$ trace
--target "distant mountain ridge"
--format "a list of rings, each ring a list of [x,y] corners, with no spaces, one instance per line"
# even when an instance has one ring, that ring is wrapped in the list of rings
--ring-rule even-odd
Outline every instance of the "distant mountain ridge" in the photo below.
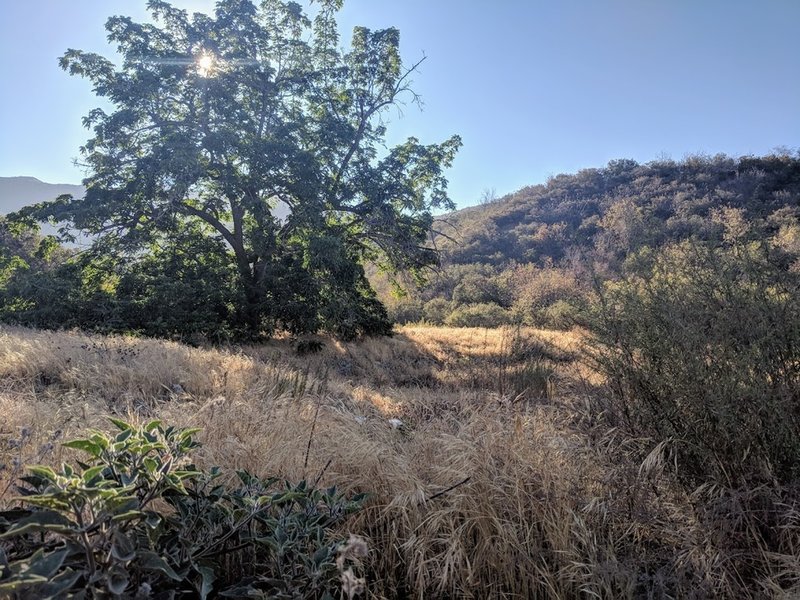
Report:
[[[55,199],[60,195],[69,194],[77,198],[84,197],[85,189],[82,185],[61,183],[55,184],[44,182],[34,177],[26,176],[14,176],[12,177],[0,177],[0,215],[16,211],[25,206]],[[283,222],[291,211],[286,204],[279,202],[274,211],[275,216]],[[47,225],[43,229],[47,229]]]
[[[76,197],[82,197],[86,191],[82,185],[59,183],[55,184],[44,182],[36,178],[28,176],[16,176],[14,177],[0,177],[0,214],[5,214],[16,211],[27,205],[53,200],[62,194],[70,194]]]

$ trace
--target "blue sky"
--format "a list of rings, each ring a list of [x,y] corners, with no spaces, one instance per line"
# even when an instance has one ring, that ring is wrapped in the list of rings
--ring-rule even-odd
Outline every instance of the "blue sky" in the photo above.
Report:
[[[460,133],[465,144],[449,174],[451,194],[461,207],[476,203],[484,190],[494,188],[499,196],[559,173],[600,166],[615,158],[631,158],[644,162],[666,156],[678,159],[694,153],[764,154],[779,146],[800,147],[800,51],[796,37],[800,20],[800,0],[347,0],[339,22],[346,40],[353,25],[400,28],[402,53],[407,63],[428,56],[415,78],[415,89],[424,97],[423,111],[408,105],[402,117],[392,116],[390,142],[398,142],[412,134],[429,143]],[[81,117],[97,104],[86,81],[68,76],[57,67],[57,58],[69,47],[110,54],[102,24],[111,13],[145,18],[144,0],[11,0],[4,2],[0,42],[0,176],[30,175],[52,183],[78,183],[84,175],[72,162],[89,133],[80,126]],[[212,0],[175,0],[175,5],[204,12],[213,6]]]

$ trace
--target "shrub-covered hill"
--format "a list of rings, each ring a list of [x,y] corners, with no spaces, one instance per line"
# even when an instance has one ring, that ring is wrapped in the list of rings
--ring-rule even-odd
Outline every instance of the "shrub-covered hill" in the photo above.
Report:
[[[732,242],[769,239],[787,254],[789,264],[800,255],[800,154],[787,152],[760,157],[694,156],[681,161],[661,160],[643,164],[630,160],[613,160],[604,168],[584,169],[575,174],[554,176],[546,184],[527,187],[490,203],[449,214],[439,220],[435,242],[442,251],[442,268],[423,288],[413,290],[405,298],[395,299],[378,283],[384,299],[400,321],[423,319],[455,325],[492,324],[517,318],[536,324],[558,325],[569,310],[565,303],[582,293],[594,277],[613,278],[623,273],[627,264],[644,249],[657,249],[689,238],[716,245]]]
[[[693,157],[681,162],[659,161],[641,165],[631,160],[613,160],[604,168],[582,170],[573,175],[558,175],[544,185],[530,186],[487,205],[465,209],[447,218],[459,243],[443,241],[449,264],[478,263],[500,265],[513,261],[543,263],[561,261],[572,249],[595,253],[610,258],[623,256],[645,245],[654,246],[695,236],[705,240],[722,239],[725,221],[732,218],[729,209],[735,209],[744,220],[754,226],[753,235],[774,234],[783,225],[797,225],[797,208],[800,203],[800,156],[786,154],[757,157],[732,158],[722,155],[711,158]]]

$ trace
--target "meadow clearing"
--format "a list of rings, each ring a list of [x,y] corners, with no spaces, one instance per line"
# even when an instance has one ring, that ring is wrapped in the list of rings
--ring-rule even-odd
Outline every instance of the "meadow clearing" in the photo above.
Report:
[[[799,591],[800,555],[796,550],[799,511],[786,510],[785,551],[759,555],[740,528],[753,522],[737,511],[737,498],[729,498],[723,509],[675,484],[670,463],[655,451],[643,462],[637,458],[650,441],[627,436],[604,415],[603,381],[588,365],[584,351],[585,333],[516,328],[490,329],[404,326],[392,338],[368,338],[346,344],[320,336],[321,351],[301,354],[291,339],[277,339],[258,345],[211,349],[143,338],[40,331],[3,326],[0,335],[0,503],[13,505],[13,481],[28,463],[58,464],[74,455],[59,444],[93,428],[109,430],[109,414],[137,422],[157,418],[174,425],[199,427],[202,446],[193,454],[200,467],[246,468],[257,474],[312,481],[370,495],[365,508],[346,521],[342,534],[356,533],[368,539],[367,597],[479,598],[771,597]]]

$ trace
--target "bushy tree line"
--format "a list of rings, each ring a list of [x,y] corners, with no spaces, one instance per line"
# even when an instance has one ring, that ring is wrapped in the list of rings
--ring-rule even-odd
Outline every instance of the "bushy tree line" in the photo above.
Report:
[[[74,328],[106,332],[122,332],[190,340],[224,341],[252,336],[236,268],[225,244],[196,223],[187,223],[152,245],[138,256],[116,257],[99,245],[87,252],[67,251],[51,237],[40,237],[34,231],[14,236],[5,222],[0,224],[5,236],[0,252],[0,318],[5,322],[47,329]],[[342,265],[338,280],[322,267],[308,269],[288,259],[275,265],[269,273],[274,292],[263,296],[259,305],[260,335],[269,334],[278,329],[298,333],[324,329],[346,339],[362,334],[389,334],[392,328],[386,312],[364,279],[361,265],[349,263]]]

